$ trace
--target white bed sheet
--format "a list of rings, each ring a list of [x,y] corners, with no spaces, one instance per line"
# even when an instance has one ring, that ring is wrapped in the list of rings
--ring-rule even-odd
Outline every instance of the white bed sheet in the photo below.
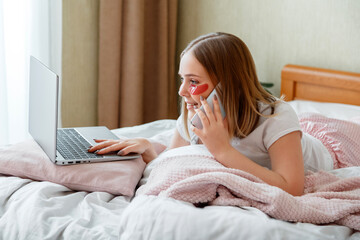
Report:
[[[249,207],[243,208],[215,206],[210,206],[203,208],[197,208],[188,203],[168,198],[152,196],[136,196],[130,203],[130,199],[101,192],[90,193],[69,191],[66,187],[48,182],[38,182],[12,177],[0,177],[0,184],[2,193],[1,202],[0,239],[127,239],[131,240],[144,239],[255,239],[337,239],[337,240],[360,237],[359,233],[354,233],[347,227],[332,225],[321,226],[305,223],[290,223],[270,218],[262,212],[254,208]]]
[[[360,239],[360,233],[343,226],[333,225],[317,225],[305,223],[291,223],[270,218],[262,212],[254,208],[249,207],[245,208],[212,206],[197,208],[188,203],[172,199],[153,196],[138,196],[132,199],[121,196],[115,196],[102,192],[89,193],[72,191],[63,186],[48,182],[38,182],[14,177],[0,176],[0,239],[129,239],[133,240],[142,239],[271,239]],[[160,120],[148,124],[132,127],[113,130],[118,135],[130,137],[144,136],[151,137],[164,144],[168,144],[175,127],[175,120]],[[360,175],[360,166],[352,168],[333,170],[336,175],[343,177],[356,176]],[[355,117],[360,107],[354,107],[355,111],[348,115],[343,112],[338,112],[339,116],[348,118]],[[292,102],[292,106],[299,112],[305,111],[307,107],[298,102]],[[145,184],[146,180],[152,169],[152,163],[146,169],[140,184]],[[305,103],[314,108],[312,111],[323,113],[324,107],[317,108],[318,104]],[[327,110],[335,111],[332,107]],[[340,110],[344,110],[343,106]]]

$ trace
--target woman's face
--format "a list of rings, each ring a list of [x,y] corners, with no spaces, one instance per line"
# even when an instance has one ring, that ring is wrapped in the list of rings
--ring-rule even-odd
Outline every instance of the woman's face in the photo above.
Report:
[[[179,70],[179,74],[181,78],[181,85],[178,93],[184,100],[186,104],[188,111],[188,118],[190,119],[196,114],[195,109],[200,108],[201,105],[200,98],[201,95],[205,100],[214,88],[215,87],[210,78],[207,71],[193,55],[191,51],[185,53],[181,59],[180,64]]]

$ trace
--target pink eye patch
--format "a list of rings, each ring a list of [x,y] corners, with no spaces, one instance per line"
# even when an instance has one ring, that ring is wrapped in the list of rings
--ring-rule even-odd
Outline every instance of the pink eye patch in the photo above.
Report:
[[[208,88],[208,84],[204,84],[200,85],[190,85],[190,91],[191,95],[198,95],[204,93]]]

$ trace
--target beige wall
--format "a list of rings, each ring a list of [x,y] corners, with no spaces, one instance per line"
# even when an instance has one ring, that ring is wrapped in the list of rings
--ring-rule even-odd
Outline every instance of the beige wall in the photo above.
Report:
[[[356,0],[274,0],[270,1],[258,0],[179,0],[177,46],[177,58],[188,42],[199,35],[210,32],[221,31],[233,33],[245,41],[253,54],[259,77],[261,81],[275,82],[276,86],[271,90],[276,94],[280,93],[280,72],[283,66],[289,63],[356,72],[360,72],[360,1]],[[96,108],[97,101],[98,17],[99,0],[63,0],[63,23],[62,98],[62,119],[64,127],[73,126],[97,125]]]
[[[62,127],[83,126],[92,126],[97,124],[97,114],[96,110],[97,102],[98,55],[98,20],[99,0],[63,0],[63,40],[62,63]]]
[[[260,81],[273,82],[277,85],[271,90],[278,95],[280,91],[280,72],[283,66],[288,63],[356,72],[360,72],[360,0],[315,0],[311,1],[299,0],[275,0],[269,1],[255,0],[179,0],[177,57],[189,41],[201,34],[217,31],[229,32],[238,36],[245,41],[253,55],[257,68]]]

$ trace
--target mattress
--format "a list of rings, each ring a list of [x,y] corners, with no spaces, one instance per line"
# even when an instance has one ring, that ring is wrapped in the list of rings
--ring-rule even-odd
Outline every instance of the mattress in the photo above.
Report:
[[[37,181],[11,176],[1,175],[0,180],[0,239],[157,239],[293,239],[360,239],[360,234],[347,227],[334,224],[320,225],[296,222],[290,222],[274,219],[256,208],[252,207],[211,206],[196,207],[190,203],[165,197],[141,195],[133,197],[117,196],[104,192],[96,192],[74,191],[64,186],[46,181]],[[120,136],[133,137],[147,137],[166,145],[168,145],[176,124],[176,120],[166,119],[132,127],[113,129],[114,133]],[[298,114],[309,111],[320,113],[334,118],[349,119],[360,115],[360,107],[342,104],[320,103],[305,101],[292,101],[290,103]],[[342,169],[332,170],[335,175],[344,177],[360,175],[360,166]],[[138,186],[145,184],[153,167],[149,163]]]

